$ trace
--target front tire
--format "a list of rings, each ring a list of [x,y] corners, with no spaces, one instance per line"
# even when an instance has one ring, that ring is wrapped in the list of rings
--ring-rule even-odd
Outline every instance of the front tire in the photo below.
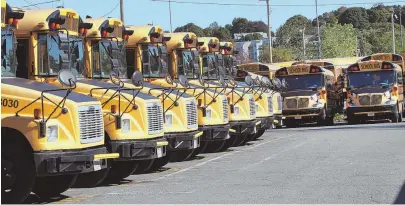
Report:
[[[253,139],[253,140],[257,140],[258,138],[262,137],[265,132],[265,130],[258,130],[258,131],[255,135]]]
[[[9,203],[22,203],[28,197],[32,190],[34,186],[36,174],[36,171],[34,163],[32,159],[33,158],[32,153],[24,148],[16,147],[20,142],[17,140],[8,141],[7,136],[2,136],[2,156],[1,154],[2,161],[2,189],[1,200],[2,204]]]
[[[67,190],[73,186],[78,176],[77,174],[72,174],[74,175],[63,175],[55,176],[41,177],[37,177],[33,191],[34,193],[42,199],[48,199],[59,195]]]
[[[180,150],[173,152],[171,152],[169,158],[170,156],[170,161],[174,162],[178,162],[187,160],[190,157],[194,150],[192,149],[190,150]]]
[[[138,164],[134,161],[113,161],[111,168],[105,180],[105,181],[110,183],[119,182],[123,179],[124,179],[131,175],[137,168]]]
[[[101,184],[107,177],[111,167],[110,163],[107,168],[103,169],[98,171],[81,174],[80,173],[73,187],[78,188],[92,188],[97,186]]]

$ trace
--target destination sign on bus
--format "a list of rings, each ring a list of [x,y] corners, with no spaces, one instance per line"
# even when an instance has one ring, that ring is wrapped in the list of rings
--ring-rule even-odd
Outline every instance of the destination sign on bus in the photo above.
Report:
[[[309,73],[310,66],[308,65],[303,65],[299,66],[294,66],[287,68],[288,72],[290,75],[293,74],[298,74]]]
[[[363,70],[372,70],[381,69],[381,67],[382,67],[380,62],[376,62],[372,63],[364,63],[360,64],[360,69]]]

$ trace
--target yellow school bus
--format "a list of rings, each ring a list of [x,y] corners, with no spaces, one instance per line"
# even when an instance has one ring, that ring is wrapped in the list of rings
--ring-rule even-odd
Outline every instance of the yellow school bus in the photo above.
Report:
[[[224,89],[224,95],[228,98],[229,108],[229,123],[231,127],[230,132],[230,137],[225,145],[225,147],[242,145],[253,137],[254,137],[257,132],[257,126],[262,122],[256,121],[256,105],[254,95],[249,92],[253,89],[249,86],[238,86],[236,82],[231,77],[230,73],[222,67],[218,66],[218,60],[217,58],[220,51],[220,43],[217,38],[207,37],[208,38],[200,37],[194,41],[194,49],[190,49],[194,52],[195,59],[193,62],[198,63],[199,73],[194,77],[199,77],[199,86],[203,85],[208,88],[213,87],[220,87]]]
[[[108,154],[104,144],[104,132],[97,130],[97,126],[103,126],[102,116],[100,112],[101,106],[97,99],[71,92],[74,88],[74,79],[69,71],[65,70],[55,74],[67,87],[61,88],[27,78],[27,73],[23,73],[26,61],[19,61],[17,66],[18,55],[33,55],[29,50],[16,44],[15,32],[19,24],[23,21],[24,13],[13,10],[2,0],[2,46],[1,101],[2,105],[1,112],[2,180],[2,203],[22,203],[32,191],[42,198],[56,196],[65,191],[73,184],[79,173],[85,173],[107,169],[107,158],[117,158],[118,154]],[[24,18],[30,18],[26,13]]]
[[[388,61],[370,60],[371,61],[359,62],[348,67],[347,71],[348,73],[347,102],[347,117],[349,125],[375,119],[389,119],[394,123],[402,121],[402,116],[404,100],[403,89],[402,69],[399,65]]]
[[[191,96],[195,97],[198,103],[198,129],[203,133],[200,140],[201,142],[201,151],[214,152],[225,149],[224,145],[229,136],[228,111],[228,103],[227,98],[222,94],[223,89],[219,87],[215,89],[207,89],[200,85],[195,77],[198,72],[198,63],[193,61],[193,56],[195,52],[191,50],[197,43],[196,35],[192,33],[166,33],[161,35],[168,40],[163,44],[157,46],[162,49],[166,49],[167,56],[162,56],[160,57],[169,63],[164,69],[167,70],[171,77],[176,81],[180,81],[182,78],[187,81],[187,85],[183,85],[179,82],[181,85],[176,85],[168,84],[165,79],[160,79],[152,81],[154,84],[166,87],[175,87]]]
[[[285,84],[286,91],[282,93],[283,101],[283,115],[285,118],[284,122],[287,127],[296,127],[299,123],[315,122],[319,125],[329,125],[333,124],[333,119],[335,112],[338,99],[330,93],[334,91],[334,76],[332,72],[322,67],[308,64],[298,64],[288,67],[284,67],[275,72],[275,76]]]
[[[284,125],[283,120],[282,110],[282,106],[281,87],[275,86],[274,81],[274,76],[276,69],[270,68],[270,65],[261,63],[250,63],[246,64],[240,64],[236,66],[235,80],[240,81],[244,81],[244,78],[250,74],[248,73],[251,73],[268,78],[273,82],[270,90],[268,90],[272,95],[272,101],[274,121],[273,122],[273,128],[280,128]]]
[[[130,77],[134,71],[142,72],[146,81],[143,85],[142,92],[148,93],[159,98],[162,102],[163,106],[163,114],[165,135],[169,143],[168,150],[171,161],[181,161],[192,158],[200,152],[200,137],[203,133],[198,130],[198,119],[197,102],[195,98],[184,91],[172,88],[173,83],[168,72],[168,67],[169,63],[167,59],[167,53],[164,44],[168,39],[163,36],[163,29],[158,26],[149,26],[128,26],[127,29],[134,30],[134,34],[128,38],[128,42],[125,46],[126,50],[127,66],[128,77]]]
[[[363,62],[371,60],[379,60],[391,62],[400,66],[402,69],[403,76],[402,79],[405,79],[405,64],[404,57],[405,55],[394,54],[390,53],[377,53],[379,54],[375,54],[363,58],[359,61]],[[405,116],[405,109],[404,107],[402,115]],[[405,94],[405,89],[404,91],[404,96]],[[404,102],[403,104],[405,104]]]
[[[18,62],[24,62],[23,69],[28,77],[37,81],[44,82],[58,86],[63,87],[54,77],[57,72],[62,69],[67,69],[72,71],[77,79],[75,92],[96,98],[101,104],[97,112],[102,114],[104,124],[93,124],[94,128],[105,137],[107,149],[113,153],[119,153],[119,158],[112,160],[108,169],[80,175],[76,186],[95,186],[106,180],[117,181],[130,175],[144,159],[151,160],[164,157],[167,142],[163,137],[162,122],[157,121],[153,130],[149,130],[148,120],[152,120],[156,116],[149,116],[146,112],[149,103],[157,106],[153,108],[158,113],[160,104],[159,100],[150,96],[137,95],[137,90],[122,90],[120,85],[104,82],[110,79],[110,73],[113,62],[106,51],[107,43],[100,47],[95,53],[86,47],[93,42],[84,42],[83,38],[93,34],[93,23],[82,22],[78,13],[71,9],[63,8],[55,9],[38,9],[25,11],[26,20],[20,20],[20,26],[16,32],[19,47],[25,48],[29,55],[17,55]],[[109,66],[92,67],[92,60],[106,62]],[[124,32],[118,28],[114,32],[119,34]],[[88,129],[89,135],[95,135],[92,131]],[[93,48],[100,44],[94,43]]]

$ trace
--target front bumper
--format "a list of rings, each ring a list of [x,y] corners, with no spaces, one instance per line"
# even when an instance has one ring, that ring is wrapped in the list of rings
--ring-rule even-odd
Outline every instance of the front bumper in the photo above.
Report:
[[[318,119],[318,118],[321,114],[322,108],[310,108],[308,109],[290,110],[283,110],[282,115],[283,113],[283,119],[288,120],[310,121],[313,121]]]
[[[116,152],[120,154],[120,158],[114,159],[119,161],[142,160],[146,160],[151,159],[160,158],[166,155],[166,147],[168,143],[165,138],[161,137],[162,138],[143,140],[126,140],[110,141],[110,144],[112,152]]]
[[[387,119],[392,117],[397,111],[396,105],[382,105],[380,106],[360,107],[348,107],[346,111],[348,116],[354,117],[362,119]]]
[[[107,153],[107,149],[103,147],[89,149],[65,151],[42,151],[34,153],[34,160],[36,168],[37,176],[51,176],[58,175],[73,174],[86,173],[96,171],[107,168],[107,159],[111,159],[120,157],[118,153]]]
[[[270,117],[259,117],[255,118],[260,122],[256,127],[257,127],[257,130],[264,130],[271,129],[272,125],[274,122],[274,117],[272,116],[268,116]]]
[[[203,134],[201,138],[201,141],[221,141],[229,139],[229,133],[230,125],[228,124],[223,124],[225,125],[201,126],[199,128],[200,131],[203,131]]]
[[[200,137],[203,133],[199,131],[193,131],[191,132],[171,133],[165,133],[165,136],[168,142],[168,151],[186,150],[195,149],[199,147],[200,147]]]
[[[230,124],[231,128],[230,130],[230,134],[235,135],[242,135],[246,136],[250,134],[255,134],[257,130],[256,131],[256,126],[258,122],[257,120],[252,120],[248,121],[231,121]]]

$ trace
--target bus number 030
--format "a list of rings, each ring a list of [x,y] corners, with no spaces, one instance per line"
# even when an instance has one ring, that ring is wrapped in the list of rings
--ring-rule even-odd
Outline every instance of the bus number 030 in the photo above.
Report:
[[[1,98],[2,104],[2,106],[5,107],[10,107],[17,108],[19,104],[18,100],[7,99],[3,98],[2,100]]]

